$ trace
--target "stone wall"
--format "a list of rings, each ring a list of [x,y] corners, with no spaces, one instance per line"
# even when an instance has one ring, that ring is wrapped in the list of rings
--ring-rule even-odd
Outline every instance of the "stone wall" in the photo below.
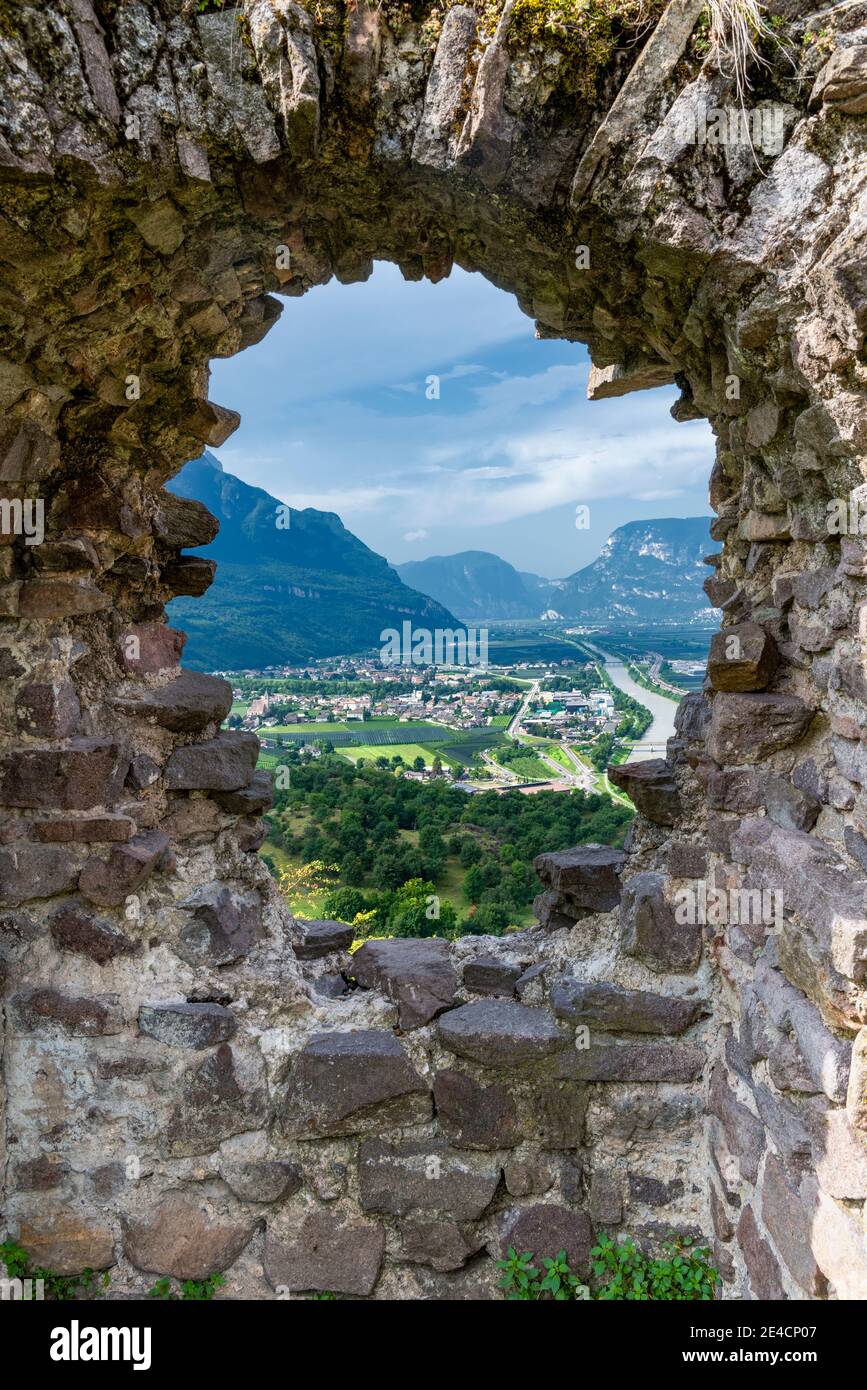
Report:
[[[712,1231],[729,1298],[867,1297],[867,912],[865,539],[857,518],[867,427],[864,393],[867,5],[811,13],[796,0],[775,7],[794,58],[758,71],[752,103],[781,113],[784,142],[773,155],[690,137],[701,114],[733,104],[732,86],[695,40],[700,5],[674,0],[648,38],[613,49],[591,95],[550,44],[516,40],[511,0],[491,33],[471,7],[324,11],[324,24],[291,0],[259,0],[202,15],[190,0],[61,0],[51,5],[0,4],[1,484],[8,515],[0,551],[0,834],[3,1224],[40,1262],[60,1272],[109,1267],[114,1290],[142,1290],[160,1273],[197,1278],[226,1269],[230,1298],[323,1288],[376,1297],[488,1297],[502,1240],[583,1254],[593,1229]],[[340,928],[294,924],[256,855],[270,794],[250,735],[220,733],[229,686],[181,669],[183,636],[164,625],[165,601],[206,589],[214,567],[184,551],[213,537],[213,518],[161,486],[186,460],[227,439],[239,418],[207,399],[208,361],[259,342],[290,298],[329,278],[364,280],[375,258],[395,260],[408,278],[443,278],[456,263],[513,292],[541,333],[589,343],[594,396],[677,380],[676,419],[708,417],[718,440],[710,487],[719,544],[706,589],[723,616],[703,693],[684,700],[666,760],[613,773],[640,810],[624,859],[603,850],[541,856],[540,927],[504,941],[367,945],[349,964]],[[726,912],[684,923],[679,905],[725,893]],[[731,920],[742,889],[773,901],[774,913]],[[17,502],[44,505],[44,540],[27,531]]]

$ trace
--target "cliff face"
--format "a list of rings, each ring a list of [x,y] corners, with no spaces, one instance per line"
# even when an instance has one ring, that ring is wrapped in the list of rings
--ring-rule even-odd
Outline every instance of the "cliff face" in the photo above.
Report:
[[[573,29],[558,39],[510,0],[488,31],[474,7],[306,10],[290,0],[259,0],[203,12],[189,0],[1,6],[0,304],[7,355],[0,367],[0,472],[9,520],[0,557],[4,699],[0,755],[5,1222],[38,1263],[62,1272],[111,1267],[114,1287],[141,1290],[159,1273],[198,1278],[225,1268],[234,1297],[320,1287],[377,1297],[455,1297],[491,1291],[491,1263],[471,1258],[506,1242],[583,1261],[590,1229],[711,1228],[729,1297],[865,1298],[867,865],[867,685],[861,632],[867,560],[855,496],[866,439],[863,163],[867,16],[858,4],[803,25],[786,7],[795,67],[772,55],[750,98],[770,119],[770,150],[706,136],[737,104],[730,84],[703,55],[698,2],[673,0],[652,29],[592,43]],[[185,461],[226,439],[238,417],[207,399],[208,361],[260,340],[290,298],[327,279],[362,280],[376,257],[396,261],[408,277],[442,278],[456,261],[514,292],[541,332],[589,342],[595,397],[677,379],[676,418],[707,415],[719,442],[709,493],[720,547],[707,588],[724,617],[704,693],[684,700],[667,759],[615,773],[640,810],[625,859],[543,860],[539,927],[513,942],[489,943],[495,966],[468,970],[473,943],[430,954],[409,946],[355,964],[368,988],[334,1000],[311,977],[348,967],[344,937],[294,925],[255,854],[269,795],[252,736],[218,733],[231,693],[221,682],[177,669],[181,639],[161,621],[170,597],[203,593],[213,566],[181,552],[214,538],[208,510],[161,488]],[[25,500],[44,507],[44,538],[25,524]]]
[[[218,564],[214,584],[202,599],[182,598],[173,603],[169,619],[188,632],[183,661],[199,669],[231,671],[297,663],[379,647],[381,631],[409,620],[416,628],[450,630],[460,627],[457,618],[440,604],[404,584],[390,565],[348,530],[336,514],[309,508],[300,511],[224,472],[218,461],[206,451],[202,458],[188,463],[170,484],[173,494],[204,503],[220,523],[220,530],[204,554]]]

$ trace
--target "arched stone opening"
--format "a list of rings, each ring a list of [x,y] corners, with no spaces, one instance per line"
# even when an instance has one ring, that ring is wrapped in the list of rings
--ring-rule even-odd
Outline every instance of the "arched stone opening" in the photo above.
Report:
[[[250,0],[238,11],[198,13],[196,4],[64,0],[49,11],[18,5],[0,31],[8,104],[0,117],[2,306],[9,349],[0,373],[3,492],[12,521],[0,552],[4,752],[0,760],[5,1222],[38,1262],[64,1273],[111,1266],[121,1287],[146,1288],[149,1272],[197,1278],[230,1267],[236,1297],[321,1287],[376,1297],[449,1297],[491,1288],[488,1251],[513,1230],[584,1257],[589,1230],[681,1225],[709,1235],[732,1297],[865,1296],[865,979],[864,544],[856,510],[865,430],[861,261],[864,50],[857,9],[831,22],[840,50],[825,66],[807,43],[801,84],[771,74],[761,95],[784,136],[761,174],[745,147],[695,141],[699,116],[731,105],[730,89],[694,44],[699,7],[675,0],[642,48],[613,48],[590,99],[556,75],[546,46],[514,39],[511,2],[486,44],[470,7],[408,15],[360,8],[323,28],[291,0]],[[541,930],[488,966],[437,950],[412,963],[413,1015],[403,963],[369,954],[366,995],[328,1003],[313,984],[345,939],[300,940],[256,855],[268,787],[254,773],[255,739],[218,733],[227,697],[220,682],[177,672],[182,643],[162,622],[165,601],[206,588],[211,567],[181,553],[213,534],[206,511],[161,489],[185,460],[228,437],[237,417],[207,399],[208,361],[261,339],[288,297],[328,278],[363,279],[376,257],[437,280],[456,262],[514,293],[541,332],[589,342],[600,395],[677,379],[679,419],[707,415],[719,441],[710,492],[721,549],[707,588],[725,616],[704,695],[685,700],[667,760],[620,775],[640,811],[627,853],[542,857]],[[727,892],[724,920],[677,921],[675,894],[698,883]],[[731,903],[742,888],[782,895],[745,921],[732,921]],[[588,1021],[593,1045],[576,1049],[572,1029]]]

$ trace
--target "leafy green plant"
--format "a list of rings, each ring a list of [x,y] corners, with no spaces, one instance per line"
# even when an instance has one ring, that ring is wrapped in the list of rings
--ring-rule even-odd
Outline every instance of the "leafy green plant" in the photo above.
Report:
[[[649,1301],[711,1301],[721,1277],[709,1261],[709,1249],[691,1250],[691,1240],[676,1238],[663,1245],[662,1257],[652,1258],[641,1252],[630,1238],[616,1244],[610,1237],[602,1235],[591,1252],[593,1276],[602,1282],[595,1295],[598,1300]]]
[[[556,1301],[711,1301],[721,1277],[710,1263],[708,1249],[692,1249],[689,1238],[675,1238],[663,1245],[661,1257],[646,1256],[629,1238],[617,1243],[603,1233],[591,1251],[592,1273],[596,1282],[594,1292],[570,1270],[565,1251],[559,1251],[556,1258],[542,1258],[541,1269],[534,1264],[532,1251],[517,1252],[514,1247],[509,1247],[506,1258],[495,1263],[502,1274],[499,1285],[509,1301],[551,1300]]]
[[[561,1250],[554,1259],[544,1258],[542,1262],[545,1272],[539,1286],[540,1297],[549,1294],[554,1301],[584,1300],[589,1298],[589,1289],[576,1276],[572,1274],[567,1261],[565,1251]]]
[[[23,1278],[26,1272],[28,1260],[26,1252],[14,1241],[9,1239],[0,1244],[0,1260],[5,1265],[7,1277],[11,1279]]]
[[[519,1254],[513,1247],[509,1247],[506,1260],[497,1261],[497,1267],[504,1272],[499,1284],[509,1301],[531,1301],[541,1300],[565,1301],[589,1298],[589,1290],[570,1270],[565,1251],[560,1250],[555,1258],[542,1258],[543,1273],[534,1265],[532,1252],[526,1251]]]
[[[97,1297],[97,1276],[91,1268],[87,1268],[79,1275],[65,1276],[43,1267],[30,1268],[28,1253],[16,1242],[10,1239],[0,1244],[0,1260],[5,1266],[8,1278],[17,1279],[27,1278],[43,1283],[45,1296],[52,1301],[70,1301],[85,1297]],[[98,1280],[102,1288],[108,1288],[110,1281],[109,1271],[104,1271]]]
[[[213,1273],[203,1280],[186,1280],[181,1283],[179,1293],[174,1292],[172,1281],[168,1276],[161,1276],[148,1291],[146,1297],[166,1301],[212,1301],[217,1289],[225,1284],[225,1277],[219,1273]]]
[[[539,1271],[532,1263],[532,1252],[526,1251],[519,1255],[513,1247],[508,1247],[507,1258],[496,1262],[498,1268],[504,1271],[499,1285],[506,1293],[507,1299],[514,1301],[529,1301],[535,1297],[534,1290]]]

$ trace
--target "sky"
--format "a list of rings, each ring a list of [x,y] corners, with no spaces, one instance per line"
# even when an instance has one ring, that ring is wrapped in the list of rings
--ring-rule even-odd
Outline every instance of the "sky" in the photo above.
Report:
[[[345,286],[334,280],[284,304],[283,316],[259,345],[212,365],[210,399],[241,412],[242,425],[217,453],[225,469],[292,505],[336,512],[347,527],[392,564],[473,549],[496,553],[519,569],[556,579],[570,574],[595,558],[613,529],[632,519],[709,514],[706,489],[713,459],[712,435],[706,421],[675,424],[668,412],[678,392],[672,387],[597,403],[585,400],[589,361],[585,347],[558,340],[535,340],[534,327],[512,296],[457,268],[441,283],[405,282],[395,266],[378,262],[368,282]]]

